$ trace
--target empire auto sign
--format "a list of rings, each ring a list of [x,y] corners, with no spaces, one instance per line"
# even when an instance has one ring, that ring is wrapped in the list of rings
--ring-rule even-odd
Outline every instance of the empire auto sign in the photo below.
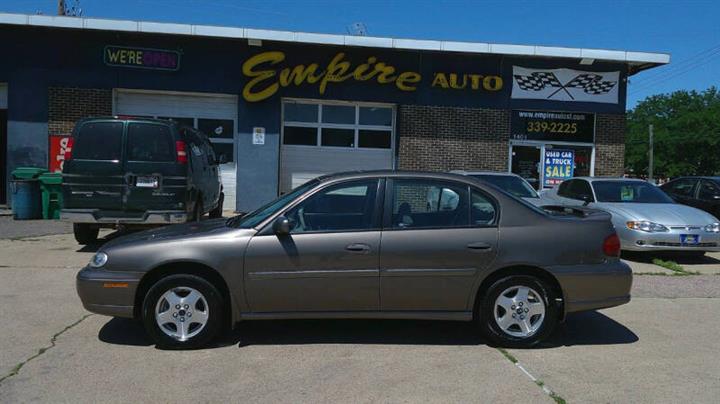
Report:
[[[374,82],[381,85],[394,86],[400,91],[409,92],[415,91],[424,81],[422,74],[416,71],[402,70],[374,56],[369,57],[360,63],[354,64],[349,60],[344,52],[339,52],[325,64],[317,63],[289,65],[285,64],[286,56],[284,52],[276,51],[269,51],[252,56],[243,63],[242,73],[248,80],[243,89],[243,98],[250,102],[258,102],[273,96],[282,88],[307,84],[315,86],[320,95],[324,94],[329,86],[349,81],[364,82]],[[498,75],[434,72],[430,83],[430,87],[452,90],[497,92],[503,88],[503,79]]]

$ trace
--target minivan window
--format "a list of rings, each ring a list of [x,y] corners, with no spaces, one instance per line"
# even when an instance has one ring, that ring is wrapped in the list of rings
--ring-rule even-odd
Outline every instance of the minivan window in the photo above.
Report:
[[[77,134],[75,140],[73,147],[73,159],[118,161],[121,157],[122,144],[123,122],[89,122],[82,125]]]
[[[133,161],[164,162],[175,161],[175,147],[169,127],[157,124],[131,123],[128,127],[128,160]]]

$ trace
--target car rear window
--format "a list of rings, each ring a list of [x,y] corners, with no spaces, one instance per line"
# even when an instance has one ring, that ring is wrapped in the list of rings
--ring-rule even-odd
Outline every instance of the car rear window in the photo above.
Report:
[[[143,161],[166,162],[175,160],[175,147],[169,127],[158,124],[130,123],[128,127],[128,160],[133,161]]]
[[[73,148],[73,156],[75,159],[96,160],[119,160],[121,155],[122,145],[122,138],[123,122],[89,122],[82,125],[76,136]]]

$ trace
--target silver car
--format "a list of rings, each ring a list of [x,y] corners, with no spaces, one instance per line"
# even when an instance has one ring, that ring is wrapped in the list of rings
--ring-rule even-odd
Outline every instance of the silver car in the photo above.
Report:
[[[546,197],[564,205],[584,205],[606,211],[612,215],[612,221],[621,240],[623,250],[638,251],[661,250],[666,251],[682,251],[695,255],[701,255],[708,251],[720,251],[720,225],[715,217],[698,209],[676,203],[660,189],[644,180],[621,178],[579,177],[565,181],[546,193]]]
[[[528,182],[520,176],[516,174],[507,172],[473,171],[456,170],[450,172],[457,174],[465,175],[480,179],[490,183],[509,193],[526,201],[536,206],[540,206],[544,204],[544,200]]]

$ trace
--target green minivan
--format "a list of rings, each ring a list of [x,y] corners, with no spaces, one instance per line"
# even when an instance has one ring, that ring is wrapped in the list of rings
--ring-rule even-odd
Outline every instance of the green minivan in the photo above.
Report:
[[[223,156],[216,157],[207,136],[190,127],[183,126],[173,121],[152,119],[108,117],[83,119],[77,123],[68,142],[63,169],[63,193],[64,203],[60,219],[72,222],[76,239],[81,245],[96,241],[100,228],[116,228],[122,226],[164,225],[199,220],[206,212],[213,218],[222,216],[223,192],[218,165],[223,163]]]

